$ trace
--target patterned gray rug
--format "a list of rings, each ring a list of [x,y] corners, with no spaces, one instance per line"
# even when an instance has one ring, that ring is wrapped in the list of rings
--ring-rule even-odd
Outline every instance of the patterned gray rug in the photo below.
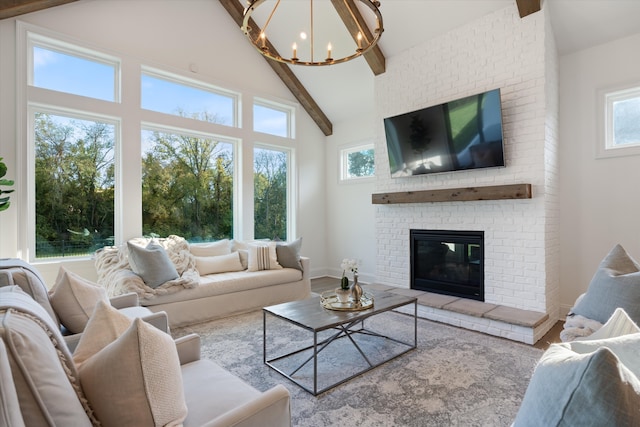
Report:
[[[213,360],[258,389],[265,390],[277,384],[283,384],[291,392],[293,425],[297,427],[354,426],[509,426],[514,419],[535,365],[543,352],[530,346],[422,319],[418,319],[418,348],[315,397],[302,389],[263,363],[263,325],[262,310],[174,330],[174,337],[196,332],[202,339],[202,357]],[[363,366],[364,360],[347,339],[336,341],[320,353],[318,365],[324,379],[340,375]],[[267,343],[270,357],[312,344],[312,334],[272,317],[267,317],[269,333]],[[413,339],[413,318],[399,313],[387,313],[367,320],[366,328],[409,341]],[[371,337],[357,338],[365,353],[375,359],[399,352],[400,346],[385,344]],[[313,368],[309,364],[295,374],[298,381],[310,381]],[[286,361],[284,370],[296,365],[296,361]]]

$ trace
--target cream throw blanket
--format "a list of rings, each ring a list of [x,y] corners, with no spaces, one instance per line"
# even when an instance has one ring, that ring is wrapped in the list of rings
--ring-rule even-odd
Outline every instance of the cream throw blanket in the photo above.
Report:
[[[144,247],[152,240],[161,245],[166,251],[180,276],[155,288],[148,287],[141,278],[131,270],[128,259],[128,250],[126,244],[118,247],[105,247],[95,252],[95,264],[98,275],[98,284],[105,288],[110,297],[120,295],[125,293],[134,292],[142,299],[152,299],[157,296],[174,293],[184,289],[198,287],[200,277],[196,269],[195,258],[190,252],[188,242],[182,237],[172,235],[166,238],[137,238],[129,240],[133,243]]]

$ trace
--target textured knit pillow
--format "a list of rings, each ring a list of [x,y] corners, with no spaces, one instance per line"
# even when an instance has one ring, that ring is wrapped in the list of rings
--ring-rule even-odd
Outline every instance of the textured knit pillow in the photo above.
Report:
[[[240,257],[238,252],[232,252],[232,253],[225,255],[206,257],[195,257],[196,261],[196,268],[200,275],[204,275],[227,272],[240,271],[244,269],[241,263]]]
[[[155,288],[167,282],[178,278],[179,275],[174,265],[170,259],[165,249],[160,245],[152,241],[145,247],[141,247],[127,241],[129,263],[133,271],[140,276],[149,287]]]
[[[283,267],[277,262],[276,243],[274,242],[268,242],[270,243],[258,244],[248,244],[248,271],[256,271],[265,270],[280,269]]]
[[[302,265],[300,259],[300,251],[302,242],[302,238],[299,238],[294,241],[287,243],[277,243],[276,250],[278,263],[284,268],[293,268],[302,271]]]
[[[603,260],[590,283],[586,293],[571,311],[576,314],[604,323],[611,317],[617,307],[623,308],[632,320],[640,323],[640,264],[631,258],[621,245],[616,245]]]
[[[209,243],[201,244],[190,244],[189,247],[190,252],[195,256],[200,257],[205,257],[225,255],[229,254],[231,251],[231,241],[227,239],[223,239],[218,241]]]
[[[96,305],[99,301],[109,302],[105,289],[94,283],[85,279],[78,275],[67,270],[60,266],[57,278],[50,294],[50,301],[51,305],[57,314],[60,321],[71,333],[81,333],[84,329]]]
[[[131,318],[121,313],[109,304],[104,302],[99,302],[97,305],[73,354],[74,363],[79,366],[95,354],[114,341],[128,329],[133,321]]]
[[[103,427],[166,426],[179,426],[188,414],[184,394],[180,365],[175,343],[170,336],[138,318],[119,338],[86,361],[79,369],[80,382],[87,397]]]
[[[514,423],[514,427],[540,426],[635,426],[640,424],[640,380],[624,365],[608,347],[600,347],[591,353],[581,354],[574,352],[568,343],[553,345],[544,353],[535,370],[522,402]]]

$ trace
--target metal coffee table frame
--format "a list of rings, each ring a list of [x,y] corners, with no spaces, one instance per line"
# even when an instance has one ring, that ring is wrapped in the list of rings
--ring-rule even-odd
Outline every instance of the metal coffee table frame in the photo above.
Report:
[[[374,306],[368,310],[350,312],[328,310],[322,307],[319,298],[291,302],[263,308],[263,362],[270,367],[306,391],[316,396],[351,379],[400,356],[417,347],[417,298],[388,293],[377,293],[374,297]],[[355,347],[367,363],[365,368],[346,378],[318,390],[318,354],[325,349],[332,343],[341,338],[347,338]],[[267,314],[288,322],[313,333],[313,345],[308,346],[273,358],[267,358]],[[413,343],[400,340],[364,328],[364,320],[370,317],[393,310],[413,303],[414,307],[412,316],[414,321]],[[363,350],[353,338],[352,334],[365,334],[392,341],[407,347],[402,351],[377,363],[372,363]],[[290,373],[284,372],[273,363],[311,349],[312,353],[304,362]],[[310,362],[313,362],[313,388],[309,388],[292,376]],[[325,339],[318,341],[318,333],[329,329],[336,329],[336,333]],[[356,328],[359,323],[360,327]]]

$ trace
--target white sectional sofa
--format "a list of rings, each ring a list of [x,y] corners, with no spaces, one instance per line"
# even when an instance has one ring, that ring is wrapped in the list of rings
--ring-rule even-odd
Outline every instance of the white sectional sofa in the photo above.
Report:
[[[141,298],[139,303],[154,312],[167,312],[171,328],[224,317],[279,303],[307,298],[311,295],[309,272],[309,258],[301,257],[303,271],[289,268],[251,272],[245,270],[236,272],[218,273],[200,276],[200,284],[196,287],[182,290],[178,292],[147,299]]]
[[[310,259],[296,255],[300,245],[300,240],[292,243],[297,250],[289,251],[293,247],[281,242],[279,248],[284,250],[280,261],[284,267],[277,265],[275,258],[271,259],[271,265],[279,268],[269,269],[269,259],[265,259],[259,267],[252,263],[256,247],[267,242],[252,242],[220,241],[209,244],[191,245],[177,235],[162,239],[134,239],[133,243],[143,247],[151,242],[161,245],[166,251],[178,274],[176,278],[154,288],[147,285],[140,274],[134,273],[128,259],[129,255],[126,246],[101,249],[96,254],[96,266],[99,284],[106,288],[110,296],[131,292],[137,293],[141,305],[155,312],[167,312],[170,327],[178,327],[203,322],[284,302],[311,297],[310,276]],[[236,260],[231,267],[230,257]],[[272,247],[278,244],[269,242]],[[296,258],[292,263],[293,252]],[[288,260],[284,254],[289,253]]]

